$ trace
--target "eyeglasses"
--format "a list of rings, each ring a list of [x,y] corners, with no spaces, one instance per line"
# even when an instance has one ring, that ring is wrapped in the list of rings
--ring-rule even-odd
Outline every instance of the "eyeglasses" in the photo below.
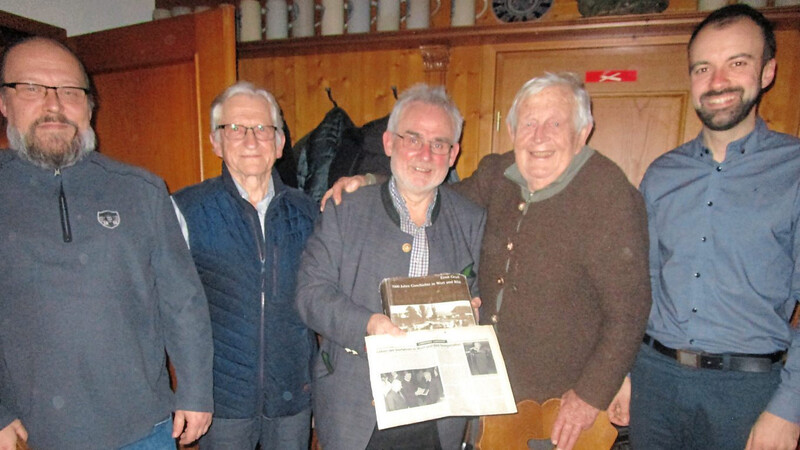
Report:
[[[217,130],[223,129],[225,137],[231,140],[240,140],[244,139],[248,130],[252,130],[254,137],[260,141],[266,141],[274,139],[277,128],[276,126],[259,124],[251,127],[233,123],[231,124],[221,124],[216,127]]]
[[[45,98],[48,90],[54,90],[59,100],[64,103],[73,104],[79,104],[84,102],[90,91],[86,88],[69,86],[48,86],[34,83],[22,82],[14,82],[12,83],[4,83],[0,86],[14,89],[18,97],[24,100],[40,100]]]
[[[408,149],[414,151],[418,151],[422,149],[426,142],[428,143],[431,153],[439,155],[444,155],[449,153],[453,146],[454,145],[443,141],[429,140],[427,141],[419,136],[411,134],[407,135],[403,135],[396,133],[392,133],[394,134],[403,141],[404,146]]]

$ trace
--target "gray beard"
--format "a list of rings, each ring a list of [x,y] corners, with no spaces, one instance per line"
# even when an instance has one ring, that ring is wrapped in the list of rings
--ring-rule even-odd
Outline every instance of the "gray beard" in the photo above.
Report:
[[[10,147],[22,158],[44,169],[56,170],[73,165],[96,148],[96,135],[91,127],[82,132],[76,134],[70,142],[57,141],[50,139],[43,145],[34,141],[33,135],[36,124],[32,125],[27,135],[23,134],[9,123],[6,131]]]

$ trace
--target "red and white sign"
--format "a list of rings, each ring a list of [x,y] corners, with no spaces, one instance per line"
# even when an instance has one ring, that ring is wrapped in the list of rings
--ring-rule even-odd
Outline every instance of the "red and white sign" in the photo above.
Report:
[[[587,71],[585,75],[585,83],[594,83],[617,82],[635,82],[637,79],[637,70],[607,70],[605,71]]]

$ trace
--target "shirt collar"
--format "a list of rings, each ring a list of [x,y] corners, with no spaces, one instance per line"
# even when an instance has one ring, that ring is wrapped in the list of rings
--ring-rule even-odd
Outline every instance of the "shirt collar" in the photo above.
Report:
[[[756,117],[756,123],[754,129],[745,136],[728,144],[726,151],[725,162],[737,159],[746,155],[754,153],[764,149],[763,145],[765,133],[769,131],[765,122],[760,117]],[[702,129],[697,137],[693,140],[687,148],[687,150],[691,156],[702,160],[713,161],[713,157],[704,142]]]
[[[405,201],[397,188],[395,177],[393,175],[389,182],[389,191],[391,195],[392,202],[401,219],[401,224],[403,221],[412,223]],[[438,187],[434,192],[434,196],[427,209],[425,222],[422,227],[430,226],[432,222],[432,214],[438,198]]]
[[[588,160],[596,151],[588,146],[584,146],[576,156],[572,160],[564,172],[554,181],[542,189],[533,191],[528,188],[528,184],[521,173],[518,166],[515,162],[505,170],[504,176],[511,181],[520,186],[522,199],[527,202],[533,202],[542,201],[552,197],[564,190]]]
[[[254,206],[258,213],[261,214],[265,213],[271,201],[275,195],[275,187],[274,183],[273,176],[270,176],[268,186],[268,190],[264,198],[255,205]],[[249,195],[246,191],[238,182],[233,176],[231,178],[240,196],[245,200],[249,202]]]

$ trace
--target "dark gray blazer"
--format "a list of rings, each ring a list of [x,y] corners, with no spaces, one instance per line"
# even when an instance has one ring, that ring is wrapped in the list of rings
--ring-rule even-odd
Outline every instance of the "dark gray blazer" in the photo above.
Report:
[[[388,184],[368,186],[346,196],[338,207],[329,201],[305,247],[298,279],[297,305],[302,321],[322,336],[322,344],[314,368],[313,408],[316,428],[320,442],[325,450],[349,450],[365,448],[376,425],[376,419],[365,351],[366,326],[371,314],[382,312],[379,284],[385,277],[408,276],[410,252],[403,252],[403,244],[412,244],[412,236],[401,231],[398,216],[389,197]],[[460,272],[473,263],[476,273],[486,215],[483,209],[446,187],[440,187],[432,218],[432,225],[426,229],[429,248],[429,273]],[[448,418],[437,421],[443,449],[459,448],[466,421],[461,418]],[[478,296],[475,276],[469,279],[473,296]],[[328,364],[320,355],[328,354]]]

